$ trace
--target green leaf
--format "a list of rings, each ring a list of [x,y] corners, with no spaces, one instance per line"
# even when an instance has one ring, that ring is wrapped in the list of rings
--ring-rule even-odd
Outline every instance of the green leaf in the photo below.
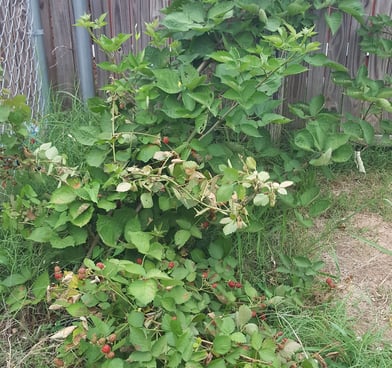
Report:
[[[209,368],[227,368],[226,363],[225,365],[225,360],[221,358],[219,358],[211,361],[208,365]],[[247,366],[246,368],[248,368]]]
[[[332,150],[330,147],[326,152],[322,153],[318,158],[310,160],[310,164],[316,166],[324,166],[330,164],[332,155]]]
[[[258,351],[260,350],[262,346],[263,338],[260,332],[257,331],[251,335],[251,344],[252,348]]]
[[[100,127],[92,126],[81,126],[76,129],[76,130],[72,132],[72,136],[76,139],[78,143],[88,146],[92,146],[97,142],[99,134],[102,132],[99,128]]]
[[[316,217],[320,215],[324,212],[329,209],[331,205],[331,201],[327,199],[321,199],[316,201],[310,206],[309,211],[309,216],[314,217]]]
[[[346,144],[342,146],[333,151],[332,155],[332,159],[334,162],[341,163],[346,162],[352,157],[353,153],[353,148],[351,144]]]
[[[93,148],[90,152],[89,151],[85,157],[86,161],[86,163],[90,166],[95,167],[99,167],[102,165],[105,160],[107,155],[107,151],[101,149],[95,148]]]
[[[241,328],[252,318],[252,312],[250,308],[246,305],[241,305],[239,308],[238,312],[236,312],[236,322],[238,327]]]
[[[231,350],[231,346],[232,342],[229,336],[223,335],[219,335],[214,338],[213,343],[212,351],[216,354],[218,354],[223,355],[227,353]]]
[[[54,204],[60,204],[58,205],[64,204],[68,204],[72,202],[76,199],[77,196],[75,192],[71,187],[67,186],[61,186],[61,187],[57,189],[52,193],[50,201]]]
[[[117,246],[118,240],[122,234],[123,230],[122,224],[115,218],[106,215],[102,215],[98,214],[97,225],[97,231],[100,237],[105,244],[109,246],[113,247]]]
[[[94,209],[92,206],[88,205],[84,211],[79,215],[76,217],[71,218],[70,222],[76,226],[81,227],[82,227],[88,224],[90,221],[94,213]]]
[[[215,3],[215,5],[210,8],[207,15],[209,19],[224,18],[226,18],[230,13],[231,15],[231,11],[234,7],[234,2],[232,1],[227,1],[223,2]]]
[[[297,256],[292,258],[293,262],[297,267],[304,268],[311,268],[312,266],[312,262],[308,259],[310,258],[299,256]]]
[[[297,0],[290,2],[287,6],[287,10],[288,14],[292,16],[296,15],[300,15],[300,14],[304,15],[307,10],[309,9],[310,5],[306,0],[306,2],[303,0]]]
[[[299,211],[295,210],[294,209],[294,213],[297,220],[300,224],[307,228],[310,228],[314,226],[314,222],[310,219],[309,218],[305,218]]]
[[[113,358],[115,359],[111,359],[105,362],[106,363],[104,368],[124,368],[124,360],[120,358]]]
[[[136,350],[142,352],[150,352],[151,348],[151,341],[149,337],[148,337],[146,333],[146,329],[130,326],[129,340]]]
[[[259,293],[258,292],[248,281],[245,281],[244,286],[244,290],[246,294],[249,298],[253,299],[257,297]]]
[[[127,315],[128,323],[129,325],[135,327],[143,327],[145,317],[143,312],[135,311],[137,310],[133,310]]]
[[[66,307],[67,312],[73,317],[83,317],[87,315],[89,315],[89,311],[87,307],[81,302],[77,302],[75,303],[70,305]]]
[[[43,227],[39,227],[35,228],[32,232],[26,239],[31,240],[40,243],[45,243],[49,242],[51,238],[57,235],[50,227],[45,226]]]
[[[365,23],[364,14],[364,10],[362,4],[360,0],[339,0],[337,4],[339,9],[354,17],[360,24],[364,25]]]
[[[333,36],[336,32],[337,32],[340,27],[342,23],[343,18],[343,14],[342,13],[338,11],[335,11],[330,14],[329,15],[326,11],[325,15],[325,18],[326,22],[332,33]]]
[[[148,254],[148,252],[150,248],[150,242],[153,237],[151,234],[145,232],[139,231],[131,232],[133,231],[126,231],[125,236],[126,240],[134,245],[140,253],[144,254]]]
[[[309,55],[305,56],[305,61],[311,65],[316,66],[323,66],[328,67],[336,71],[337,72],[345,72],[343,73],[347,75],[347,68],[343,65],[333,61],[329,59],[328,58],[325,54],[311,54],[313,55]]]
[[[307,206],[313,201],[317,198],[320,192],[320,188],[315,186],[313,187],[308,188],[300,195],[299,200],[300,198],[300,204],[303,206]]]
[[[66,248],[67,247],[75,246],[75,241],[72,236],[68,235],[68,236],[62,238],[58,236],[55,236],[50,239],[50,243],[53,248],[62,249]]]
[[[32,278],[30,273],[24,274],[26,275],[19,273],[15,273],[5,278],[4,280],[0,281],[0,284],[6,287],[12,287],[17,285],[21,285],[25,283]]]
[[[150,145],[143,146],[137,156],[137,159],[144,162],[145,163],[152,159],[153,158],[155,153],[161,150],[160,149],[157,145],[150,144]]]
[[[146,280],[138,280],[134,281],[129,285],[127,290],[129,294],[135,297],[138,302],[143,306],[148,304],[153,301],[155,297],[158,290],[157,282],[151,278]]]
[[[308,68],[300,64],[292,64],[287,67],[287,68],[283,70],[282,75],[286,76],[299,74],[304,72],[308,70]]]
[[[189,30],[194,24],[193,20],[190,19],[183,15],[185,14],[181,12],[174,12],[165,16],[162,21],[162,24],[166,27],[171,31],[181,32],[185,32]]]
[[[222,319],[219,324],[219,328],[222,334],[229,335],[233,333],[235,329],[235,324],[233,318],[229,317],[226,317]]]
[[[38,302],[42,301],[45,297],[47,292],[47,288],[50,284],[50,280],[48,272],[44,272],[39,276],[37,277],[32,286],[32,292],[37,302]]]
[[[242,332],[236,332],[232,334],[231,333],[230,337],[232,341],[238,344],[244,344],[248,341],[247,340],[245,336]]]
[[[157,80],[156,86],[164,91],[169,94],[174,94],[179,93],[182,89],[179,73],[175,71],[170,69],[152,69],[152,71]]]
[[[315,117],[321,110],[323,108],[324,104],[324,97],[323,95],[319,95],[312,98],[309,104],[309,109],[311,116]]]
[[[220,186],[220,187],[217,192],[217,195],[216,200],[219,202],[225,202],[231,199],[234,189],[234,185],[232,184],[227,184]]]
[[[216,61],[220,62],[221,63],[228,63],[232,61],[233,61],[233,57],[229,52],[225,51],[217,51],[215,52],[210,54],[209,57]]]
[[[152,208],[153,206],[153,201],[152,194],[150,192],[146,192],[141,194],[140,198],[143,208]]]
[[[163,354],[165,354],[168,349],[168,342],[167,335],[163,335],[155,341],[151,349],[151,354],[152,352],[153,357],[157,358],[161,356]]]
[[[174,239],[176,246],[180,247],[184,246],[191,236],[191,232],[188,230],[181,229],[176,232],[174,236]]]
[[[191,297],[192,296],[190,292],[183,287],[181,286],[175,286],[174,288],[169,291],[166,295],[174,300],[176,304],[183,304],[189,301]]]
[[[375,133],[372,125],[366,121],[362,120],[359,120],[359,124],[363,132],[364,138],[366,142],[366,143],[371,144],[374,140]]]
[[[255,137],[255,138],[259,137],[263,137],[262,136],[256,127],[250,124],[243,123],[239,125],[239,129],[245,134],[251,137]]]
[[[313,152],[314,143],[314,139],[310,132],[306,130],[301,130],[295,135],[294,142],[296,146],[303,150]]]

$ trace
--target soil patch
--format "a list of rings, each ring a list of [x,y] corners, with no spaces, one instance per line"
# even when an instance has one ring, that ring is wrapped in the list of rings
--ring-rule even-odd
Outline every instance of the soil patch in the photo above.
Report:
[[[355,330],[359,336],[372,331],[384,331],[385,338],[392,342],[392,240],[392,223],[386,221],[378,214],[363,212],[351,217],[345,224],[336,230],[331,239],[334,250],[324,256],[327,271],[339,277],[336,290],[337,294],[347,302],[348,315],[355,321]]]

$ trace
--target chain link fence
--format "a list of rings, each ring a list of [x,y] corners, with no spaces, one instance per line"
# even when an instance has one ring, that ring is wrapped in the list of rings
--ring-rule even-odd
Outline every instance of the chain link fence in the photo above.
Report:
[[[0,0],[0,64],[3,74],[0,80],[0,91],[3,95],[8,94],[12,97],[16,95],[22,95],[26,96],[27,102],[31,109],[33,118],[38,117],[42,111],[43,102],[42,85],[35,45],[35,35],[33,31],[33,21],[30,0]],[[0,132],[4,127],[0,128]]]

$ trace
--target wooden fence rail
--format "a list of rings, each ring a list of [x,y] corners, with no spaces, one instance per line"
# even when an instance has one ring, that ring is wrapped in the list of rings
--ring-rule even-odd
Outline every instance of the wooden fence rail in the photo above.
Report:
[[[75,23],[72,0],[40,0],[40,7],[43,26],[49,77],[52,86],[56,89],[74,92],[78,79],[78,70],[75,37]],[[88,0],[88,10],[94,19],[98,18],[101,14],[106,13],[108,23],[103,32],[110,37],[120,33],[140,33],[141,37],[137,42],[132,38],[124,45],[123,52],[135,51],[147,45],[148,39],[144,32],[146,22],[150,22],[161,15],[161,9],[168,5],[170,0]],[[382,79],[386,75],[390,75],[392,70],[391,60],[374,56],[369,57],[360,51],[357,30],[359,25],[351,16],[345,16],[343,23],[338,32],[333,35],[327,28],[323,13],[320,12],[316,26],[317,35],[315,38],[321,43],[321,52],[325,53],[331,60],[336,61],[344,65],[355,75],[360,65],[366,63],[369,69],[370,77],[376,79]],[[357,115],[361,107],[359,103],[343,95],[342,90],[331,82],[329,69],[320,67],[311,67],[308,72],[287,78],[282,89],[282,97],[285,101],[283,112],[288,113],[287,103],[302,101],[308,101],[313,97],[322,93],[326,98],[326,105],[330,108],[343,113],[347,112]],[[392,16],[392,0],[362,0],[366,15],[384,14]],[[97,89],[108,82],[108,74],[97,69],[95,82]],[[97,50],[95,54],[95,62],[104,61],[104,55]]]

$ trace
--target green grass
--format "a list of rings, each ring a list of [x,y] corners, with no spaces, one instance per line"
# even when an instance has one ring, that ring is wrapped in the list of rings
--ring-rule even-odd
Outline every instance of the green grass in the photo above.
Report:
[[[392,348],[390,344],[386,344],[381,331],[373,330],[361,336],[357,336],[353,329],[353,321],[346,314],[346,306],[344,301],[334,301],[309,308],[304,309],[299,313],[294,313],[279,311],[277,314],[280,325],[285,335],[294,338],[299,338],[301,342],[311,354],[322,356],[329,368],[351,368],[356,367],[360,368],[369,367],[369,368],[390,367],[392,362]]]
[[[79,100],[76,96],[65,93],[58,92],[53,94],[51,99],[50,108],[41,120],[38,126],[39,130],[37,137],[38,142],[35,144],[35,148],[39,144],[47,142],[51,142],[58,150],[61,154],[65,154],[68,160],[70,166],[78,165],[85,152],[80,144],[77,144],[72,136],[72,129],[77,126],[90,125],[96,118],[87,108],[83,102]],[[65,109],[63,105],[70,105]]]

